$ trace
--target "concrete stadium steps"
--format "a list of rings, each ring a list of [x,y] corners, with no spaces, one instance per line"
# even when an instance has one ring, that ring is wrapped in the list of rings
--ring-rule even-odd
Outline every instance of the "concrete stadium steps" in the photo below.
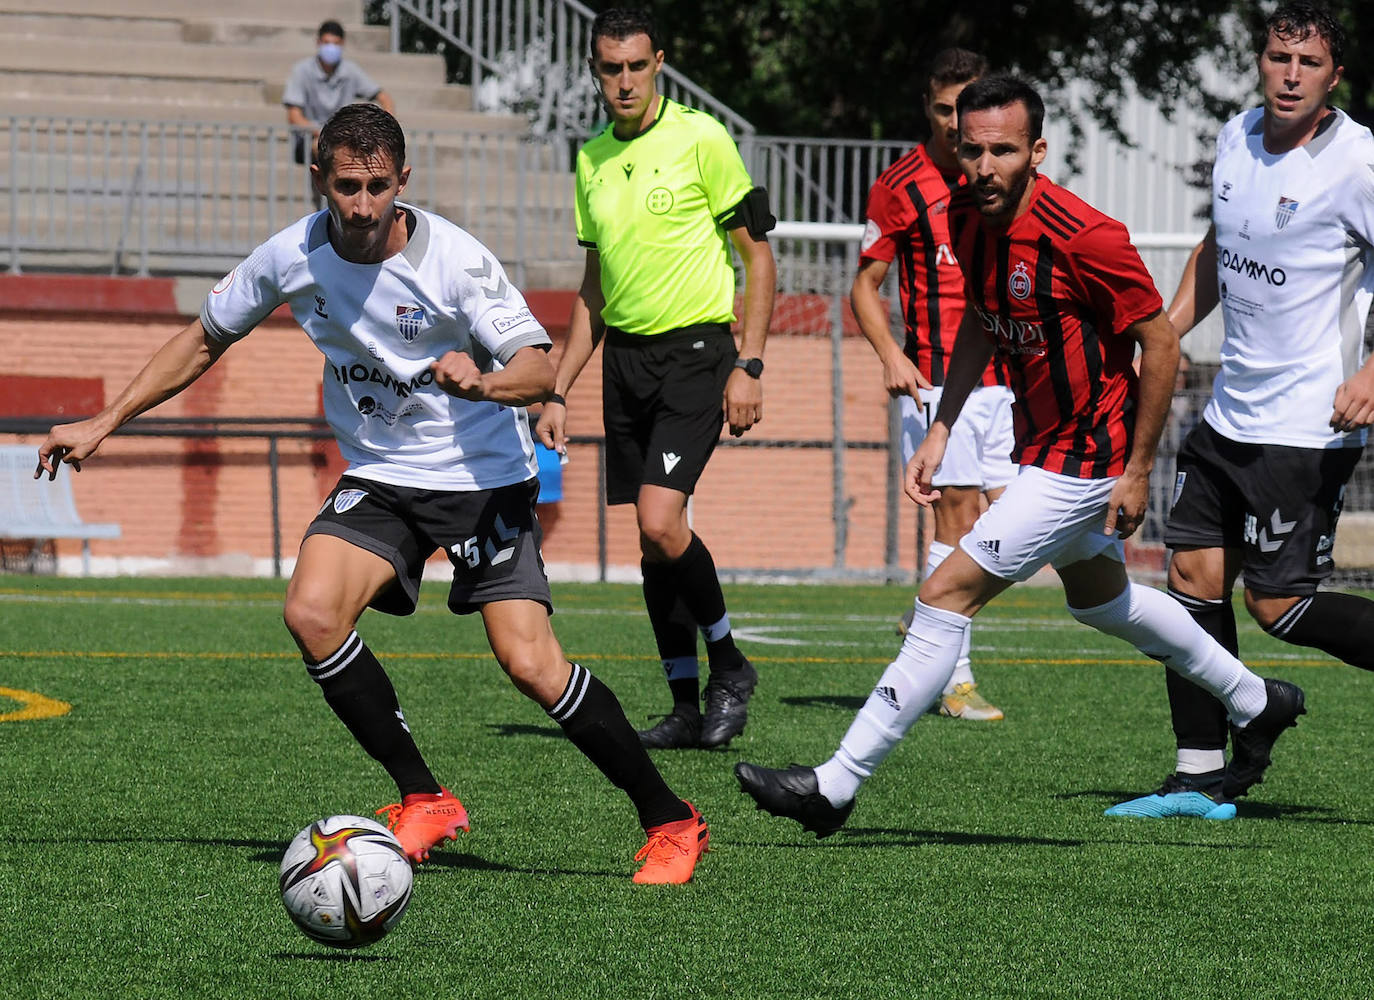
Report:
[[[234,18],[280,21],[285,13],[314,29],[324,19],[336,19],[345,25],[360,18],[362,0],[290,0],[290,4],[277,0],[233,0],[232,6],[221,0],[121,0],[113,5],[107,0],[0,0],[0,10],[37,13],[150,18],[199,19],[212,19],[226,16],[226,7],[231,7]]]
[[[6,95],[0,82],[0,122],[8,117],[104,122],[137,121],[172,123],[211,123],[219,125],[286,126],[285,113],[281,105],[262,102],[227,104],[179,99],[160,102],[147,99],[147,92],[140,92],[126,100],[113,101],[97,96],[44,97],[36,94]],[[511,137],[528,133],[528,121],[518,116],[484,114],[467,109],[434,109],[414,108],[403,105],[397,109],[398,118],[408,131],[457,131],[500,134]],[[469,98],[465,88],[453,87],[450,99],[457,104],[465,104]],[[176,93],[184,96],[185,88]]]
[[[91,74],[115,76],[147,74],[163,77],[209,77],[252,78],[283,83],[293,64],[312,53],[314,48],[268,48],[255,44],[234,45],[175,42],[150,42],[126,38],[117,46],[111,46],[107,40],[67,38],[46,35],[0,36],[0,64],[11,70]],[[368,55],[365,68],[386,90],[395,87],[443,86],[445,81],[443,60],[428,54],[373,53]]]
[[[98,39],[126,41],[131,38],[144,42],[216,44],[229,45],[261,45],[271,49],[289,49],[300,58],[313,52],[318,22],[274,21],[219,16],[205,19],[188,18],[176,12],[157,17],[131,16],[120,7],[98,14],[46,10],[40,11],[9,10],[11,0],[0,0],[0,37],[45,36],[72,39]],[[385,53],[389,47],[389,28],[344,20],[347,51],[370,61],[370,53]]]

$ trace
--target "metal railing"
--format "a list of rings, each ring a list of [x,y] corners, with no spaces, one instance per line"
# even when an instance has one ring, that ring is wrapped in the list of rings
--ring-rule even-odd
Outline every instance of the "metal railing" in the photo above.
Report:
[[[0,223],[0,256],[14,273],[26,266],[147,275],[154,270],[186,274],[221,274],[274,232],[318,208],[307,163],[297,162],[293,130],[283,125],[0,115],[0,182],[8,209]],[[407,136],[409,162],[415,167],[405,200],[438,212],[477,235],[501,258],[517,283],[525,283],[527,261],[581,261],[573,236],[571,154],[567,142],[509,132],[412,129]]]
[[[586,67],[594,12],[576,0],[388,0],[392,51],[400,51],[402,14],[415,19],[465,55],[476,105],[483,110],[501,110],[527,113],[537,134],[588,135],[600,113],[599,99]],[[754,133],[753,125],[672,67],[666,64],[659,80],[662,91],[675,101],[710,112],[738,137]]]

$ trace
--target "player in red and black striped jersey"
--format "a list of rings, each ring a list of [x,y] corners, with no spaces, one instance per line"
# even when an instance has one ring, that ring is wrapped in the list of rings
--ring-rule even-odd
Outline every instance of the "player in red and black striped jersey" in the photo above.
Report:
[[[958,94],[987,70],[985,58],[975,53],[953,47],[935,55],[927,75],[923,108],[932,133],[926,141],[901,157],[877,178],[869,194],[859,268],[850,294],[860,328],[882,362],[885,388],[899,403],[903,464],[920,444],[939,405],[947,364],[965,307],[963,277],[951,248],[947,224],[949,196],[965,182],[956,157]],[[1017,474],[1010,457],[1012,441],[1011,395],[1006,386],[1005,366],[995,359],[969,400],[935,481],[943,495],[933,507],[934,532],[923,573],[930,576],[978,518],[984,494],[990,503]],[[998,721],[1004,713],[979,693],[966,647],[938,704],[940,714],[971,721]],[[898,263],[898,280],[905,335],[902,346],[894,339],[880,289],[894,260]],[[915,611],[910,606],[897,629],[904,634]]]
[[[816,768],[769,769],[742,762],[735,769],[743,789],[768,811],[797,820],[823,837],[846,821],[859,787],[942,691],[974,614],[1012,584],[1051,564],[1060,577],[1072,617],[1129,643],[1214,694],[1225,706],[1233,727],[1232,771],[1240,784],[1262,777],[1277,737],[1304,712],[1302,690],[1286,682],[1259,678],[1213,639],[1180,604],[1161,592],[1132,584],[1125,572],[1122,541],[1140,525],[1147,503],[1149,472],[1169,405],[1179,357],[1178,337],[1123,227],[1036,175],[1044,156],[1043,103],[1033,87],[1012,77],[992,76],[969,85],[959,97],[959,161],[970,183],[951,219],[959,261],[966,274],[969,303],[946,374],[944,398],[930,431],[906,469],[906,492],[924,506],[940,497],[930,478],[941,463],[951,428],[995,351],[1012,367],[1020,474],[921,588],[912,625],[897,658],[888,666],[831,759]],[[1130,368],[1135,345],[1141,348],[1139,381]]]
[[[1009,370],[1015,399],[1016,461],[1075,478],[1099,479],[1124,474],[1132,444],[1137,388],[1132,362],[1138,336],[1134,325],[1153,320],[1160,328],[1162,301],[1124,226],[1038,174],[1024,190],[1025,208],[1004,226],[982,224],[978,193],[971,187],[958,191],[950,201],[949,222],[956,255],[966,271],[969,302],[979,325]],[[1151,454],[1137,466],[1147,478],[1155,441],[1150,441]]]

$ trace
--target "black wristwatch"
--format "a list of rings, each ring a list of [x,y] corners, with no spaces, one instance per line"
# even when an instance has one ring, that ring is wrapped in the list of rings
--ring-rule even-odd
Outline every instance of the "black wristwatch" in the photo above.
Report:
[[[747,375],[755,379],[759,379],[763,373],[764,364],[761,358],[737,358],[734,363],[734,367],[740,369],[744,370]]]

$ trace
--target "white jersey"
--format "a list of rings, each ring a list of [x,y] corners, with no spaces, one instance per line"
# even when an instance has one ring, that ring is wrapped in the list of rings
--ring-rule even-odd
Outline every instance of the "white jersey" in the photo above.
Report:
[[[405,205],[415,224],[405,251],[377,264],[360,264],[341,259],[328,240],[326,211],[308,216],[267,240],[214,287],[201,309],[202,324],[211,336],[227,344],[244,337],[284,302],[324,356],[324,414],[336,436],[350,475],[393,485],[449,491],[492,489],[535,477],[537,461],[523,408],[456,398],[436,387],[430,364],[449,351],[468,352],[483,371],[497,370],[521,348],[552,343],[492,253],[465,231],[435,215]]]
[[[1229,121],[1219,134],[1212,182],[1219,290],[1224,319],[1221,367],[1203,418],[1222,435],[1235,441],[1313,448],[1362,446],[1366,432],[1336,433],[1328,425],[1337,388],[1364,363],[1363,333],[1374,285],[1374,136],[1339,110],[1308,144],[1278,155],[1264,151],[1262,135],[1263,110],[1256,107]]]

